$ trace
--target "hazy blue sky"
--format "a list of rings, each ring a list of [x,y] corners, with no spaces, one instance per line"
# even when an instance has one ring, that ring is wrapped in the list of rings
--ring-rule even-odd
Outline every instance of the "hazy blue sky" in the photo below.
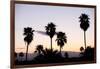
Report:
[[[87,46],[88,46],[92,45],[90,46],[94,47],[94,9],[92,8],[86,8],[72,7],[68,7],[52,6],[36,5],[20,4],[16,4],[15,7],[15,51],[17,52],[21,52],[21,51],[25,52],[26,50],[26,48],[24,40],[23,41],[24,37],[23,34],[25,26],[26,27],[32,27],[34,30],[43,31],[45,32],[45,27],[49,22],[53,22],[56,26],[56,28],[57,32],[61,31],[66,33],[67,39],[68,41],[63,48],[64,51],[81,51],[79,50],[81,46],[84,46],[83,39],[83,30],[81,29],[80,28],[79,15],[80,17],[81,13],[87,13],[85,14],[89,15],[90,21],[90,26],[87,31],[86,33],[87,37]],[[29,47],[29,51],[30,53],[34,52],[35,48],[38,44],[42,44],[44,47],[45,48],[50,48],[50,40],[49,36],[44,35],[34,32],[34,39],[31,43]],[[53,47],[54,49],[58,49],[59,51],[59,48],[56,43],[55,41],[56,37],[57,36],[54,36],[53,41]]]

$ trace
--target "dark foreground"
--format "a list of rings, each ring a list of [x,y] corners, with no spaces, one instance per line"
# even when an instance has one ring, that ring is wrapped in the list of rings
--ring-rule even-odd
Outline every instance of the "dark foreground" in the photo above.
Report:
[[[49,50],[45,51],[47,52],[44,51],[43,53],[39,53],[38,56],[36,56],[33,60],[29,61],[24,60],[26,61],[21,61],[15,60],[15,64],[18,65],[25,65],[38,64],[45,64],[58,63],[68,63],[77,62],[75,63],[80,62],[81,63],[82,62],[86,62],[84,63],[88,62],[86,63],[91,62],[95,62],[95,55],[94,48],[90,48],[86,49],[84,52],[80,52],[80,57],[74,58],[70,58],[69,59],[68,54],[66,51],[65,56],[66,57],[62,57],[62,54],[56,51],[52,51],[52,52]]]

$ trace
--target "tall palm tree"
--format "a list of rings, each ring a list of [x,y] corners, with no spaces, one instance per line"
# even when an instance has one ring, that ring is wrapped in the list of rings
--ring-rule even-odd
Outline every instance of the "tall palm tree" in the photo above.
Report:
[[[80,28],[84,31],[84,44],[86,50],[86,32],[89,27],[89,19],[90,19],[87,14],[81,14],[80,18],[79,16],[80,21],[79,19],[80,24]]]
[[[58,32],[57,35],[57,39],[56,39],[58,47],[59,45],[60,47],[60,55],[61,53],[61,48],[65,45],[63,44],[67,43],[67,38],[65,34],[66,33],[60,32]]]
[[[52,39],[55,34],[56,28],[55,29],[56,25],[51,22],[52,23],[49,23],[46,27],[45,25],[46,33],[49,37],[50,35],[51,43],[51,52],[52,50]]]
[[[27,42],[26,54],[26,60],[27,62],[27,58],[28,48],[29,44],[32,42],[33,38],[33,34],[34,30],[33,31],[31,27],[26,27],[28,28],[24,28],[24,34],[22,34],[26,37],[24,37],[25,45]]]
[[[40,55],[43,50],[43,45],[37,45],[36,50],[38,51],[39,55]]]

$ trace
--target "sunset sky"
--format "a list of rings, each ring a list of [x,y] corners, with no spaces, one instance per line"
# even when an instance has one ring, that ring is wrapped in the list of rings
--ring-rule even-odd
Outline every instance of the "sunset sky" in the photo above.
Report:
[[[26,52],[26,46],[24,41],[24,37],[23,35],[25,26],[26,27],[31,27],[35,30],[37,31],[41,31],[45,32],[45,27],[48,23],[53,22],[56,26],[56,30],[57,32],[61,31],[66,33],[67,38],[67,42],[64,46],[62,50],[63,51],[74,51],[78,52],[80,51],[80,47],[83,46],[84,48],[83,31],[80,27],[79,16],[82,14],[80,13],[84,13],[88,15],[90,19],[90,26],[87,31],[86,33],[87,41],[87,46],[91,46],[94,47],[94,9],[92,8],[88,8],[72,7],[67,7],[55,6],[39,5],[20,4],[16,4],[15,7],[15,51],[18,52]],[[45,48],[50,48],[50,37],[46,35],[41,34],[36,32],[34,32],[34,38],[32,42],[30,43],[29,47],[29,51],[27,52],[32,53],[35,51],[36,46],[41,44]],[[56,34],[53,38],[53,47],[54,49],[58,49],[59,51],[59,45],[58,47],[56,41],[55,43],[56,38]]]

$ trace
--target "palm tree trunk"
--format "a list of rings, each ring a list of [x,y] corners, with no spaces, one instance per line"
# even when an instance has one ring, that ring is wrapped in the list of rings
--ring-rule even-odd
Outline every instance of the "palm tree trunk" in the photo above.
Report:
[[[84,41],[85,51],[86,49],[86,31],[84,31]]]
[[[27,62],[27,58],[28,48],[28,43],[27,45],[26,56],[26,60]]]
[[[60,47],[60,55],[61,53],[61,45]]]
[[[51,39],[51,52],[52,50],[52,37]]]

